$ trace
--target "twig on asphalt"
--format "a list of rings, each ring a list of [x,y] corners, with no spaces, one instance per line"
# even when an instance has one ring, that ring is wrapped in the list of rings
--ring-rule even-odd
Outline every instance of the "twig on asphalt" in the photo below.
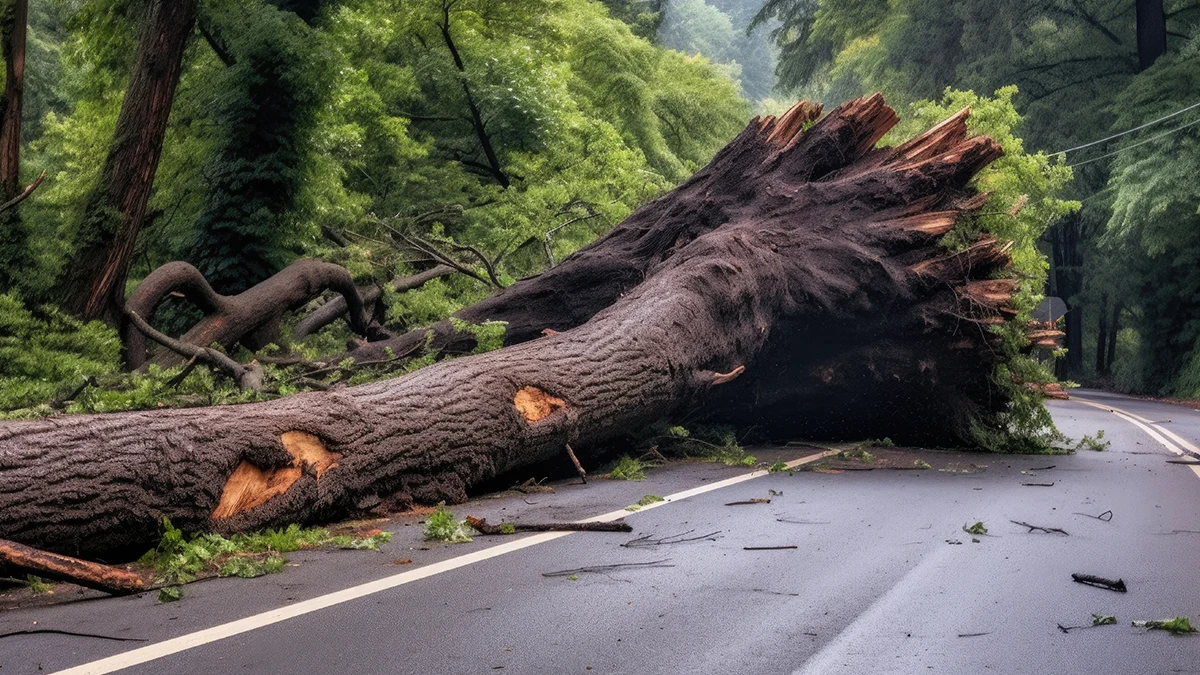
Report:
[[[958,638],[964,638],[984,636],[990,634],[990,632],[982,632],[978,633],[970,633],[958,634]]]
[[[1200,461],[1193,459],[1170,459],[1165,462],[1171,464],[1188,465],[1193,466],[1200,465]]]
[[[1113,512],[1109,510],[1097,515],[1093,515],[1085,513],[1079,512],[1074,512],[1074,515],[1080,515],[1092,518],[1106,522],[1112,521],[1113,516]]]
[[[115,641],[129,641],[148,642],[149,639],[120,637],[97,634],[76,632],[53,629],[31,629],[11,632],[0,634],[0,638],[3,638],[20,635],[39,634],[53,634],[100,639]]]
[[[711,539],[722,532],[718,531],[703,535],[688,537],[695,530],[690,530],[682,533],[657,539],[653,539],[648,535],[644,535],[622,544],[621,547],[632,548],[650,547],[661,545],[666,545]]]
[[[1050,470],[1056,468],[1056,465],[1049,465],[1051,466],[1035,468],[1027,469],[1029,471],[1041,471]]]
[[[768,498],[754,498],[754,499],[730,502],[725,504],[725,506],[743,505],[762,504],[768,504],[772,501]]]
[[[1055,486],[1053,482],[1049,483],[1022,483],[1022,486],[1049,487]]]
[[[633,527],[623,522],[575,522],[553,523],[520,523],[508,522],[497,525],[487,523],[486,519],[482,519],[469,515],[465,520],[467,525],[485,535],[496,535],[513,534],[517,532],[576,531],[611,532],[631,532]]]
[[[817,521],[799,520],[795,520],[783,518],[777,518],[776,521],[778,522],[794,524],[810,525],[825,524],[830,524],[830,521]]]
[[[562,577],[576,575],[586,573],[603,573],[607,572],[633,568],[638,569],[647,568],[674,567],[674,565],[663,564],[671,559],[662,559],[664,560],[634,563],[625,563],[585,567],[574,569],[543,573],[543,577]]]
[[[1128,591],[1123,579],[1112,580],[1088,574],[1073,573],[1072,578],[1075,582],[1124,593]]]
[[[1011,522],[1015,524],[1029,528],[1029,532],[1040,531],[1047,533],[1057,533],[1069,536],[1069,533],[1060,528],[1046,527],[1038,526],[1019,521],[1012,520]]]

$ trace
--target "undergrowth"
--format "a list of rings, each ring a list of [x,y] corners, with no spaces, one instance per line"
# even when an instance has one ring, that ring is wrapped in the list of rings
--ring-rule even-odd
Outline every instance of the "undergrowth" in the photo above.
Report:
[[[464,521],[459,521],[447,507],[443,504],[426,518],[424,530],[425,538],[429,540],[442,541],[448,543],[460,543],[471,542],[470,529],[464,525]]]
[[[294,523],[283,529],[233,535],[229,537],[211,533],[203,533],[189,537],[164,517],[164,532],[158,545],[143,556],[139,562],[152,568],[156,577],[162,584],[177,585],[212,576],[251,578],[282,571],[287,562],[283,554],[299,550],[324,548],[337,549],[378,550],[379,545],[390,540],[392,533],[376,531],[360,536],[345,534],[336,535],[324,528],[302,528]]]

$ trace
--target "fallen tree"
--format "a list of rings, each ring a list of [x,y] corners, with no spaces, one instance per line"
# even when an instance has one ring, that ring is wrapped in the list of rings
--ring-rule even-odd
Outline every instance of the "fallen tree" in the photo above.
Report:
[[[788,428],[798,409],[832,412],[859,434],[886,416],[904,429],[934,423],[941,437],[963,440],[968,426],[1008,403],[990,380],[999,355],[987,326],[1006,322],[1016,282],[999,276],[1010,262],[1005,243],[986,237],[956,251],[938,243],[958,219],[979,209],[986,200],[970,192],[969,181],[1002,151],[988,137],[967,137],[966,110],[894,150],[874,147],[898,119],[878,96],[849,102],[816,122],[820,109],[803,103],[779,118],[757,119],[694,178],[638,211],[612,232],[536,279],[515,284],[459,316],[509,321],[503,350],[442,362],[395,379],[247,405],[72,416],[0,424],[0,537],[63,553],[139,552],[155,542],[163,516],[184,529],[225,532],[324,520],[378,507],[465,500],[467,488],[506,471],[565,453],[567,445],[598,444],[634,429],[699,408],[712,418],[748,415],[743,421]],[[446,350],[467,339],[448,323],[386,342],[398,354],[413,340]]]

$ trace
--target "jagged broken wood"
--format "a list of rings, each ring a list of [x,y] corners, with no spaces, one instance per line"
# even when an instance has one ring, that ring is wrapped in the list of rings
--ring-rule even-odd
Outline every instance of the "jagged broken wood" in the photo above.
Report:
[[[693,413],[697,419],[753,425],[771,436],[828,431],[828,423],[855,434],[952,445],[965,441],[973,425],[993,420],[1009,403],[993,383],[1000,337],[987,329],[1012,317],[1009,244],[986,237],[955,251],[942,245],[942,236],[987,202],[969,183],[1002,150],[987,137],[968,137],[965,110],[896,149],[874,147],[899,118],[877,95],[847,103],[819,119],[820,107],[802,102],[780,118],[758,118],[692,179],[635,212],[620,226],[535,279],[519,281],[457,316],[467,321],[506,320],[505,348],[429,366],[393,379],[245,405],[84,415],[0,423],[0,537],[71,554],[119,551],[135,556],[157,541],[164,516],[186,531],[233,532],[329,519],[417,503],[462,502],[472,486],[533,463],[560,457],[565,445],[596,446],[664,419]],[[159,269],[138,288],[128,307],[144,319],[171,290],[208,302],[210,315],[182,338],[189,343],[257,346],[274,331],[282,310],[331,286],[361,302],[348,274],[313,261],[302,261],[237,297],[218,296],[183,263]],[[424,331],[366,344],[355,357],[381,359],[429,344],[446,353],[473,350],[474,342],[448,321]]]
[[[1039,531],[1047,533],[1056,533],[1069,536],[1069,534],[1063,529],[1059,528],[1038,526],[1019,521],[1012,520],[1011,522],[1018,525],[1029,528],[1028,532],[1031,533],[1035,531]]]
[[[1127,588],[1125,582],[1121,579],[1113,580],[1088,574],[1076,573],[1072,573],[1072,578],[1075,582],[1107,589],[1123,593],[1127,592]]]

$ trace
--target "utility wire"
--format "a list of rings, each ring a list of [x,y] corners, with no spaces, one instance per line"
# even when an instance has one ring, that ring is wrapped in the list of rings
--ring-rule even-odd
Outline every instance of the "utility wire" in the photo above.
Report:
[[[1200,124],[1200,118],[1171,130],[1150,138],[1091,159],[1069,165],[1070,169],[1102,160],[1116,155],[1120,153],[1163,138],[1182,130],[1195,125]]]
[[[1078,146],[1049,154],[1060,154],[1072,152],[1094,146],[1146,128],[1189,111],[1200,107],[1200,103],[1197,103],[1157,119],[1134,128],[1094,141]]]

